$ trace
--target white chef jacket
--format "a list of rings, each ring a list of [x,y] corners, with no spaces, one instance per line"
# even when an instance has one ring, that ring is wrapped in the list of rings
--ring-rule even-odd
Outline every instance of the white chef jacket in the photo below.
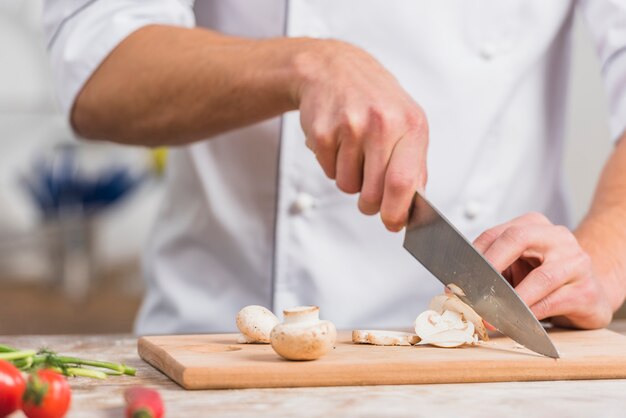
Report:
[[[124,38],[142,26],[154,23],[209,27],[224,33],[250,37],[303,36],[341,39],[360,46],[377,58],[426,111],[430,127],[428,196],[470,240],[489,227],[529,211],[542,211],[555,223],[568,224],[567,207],[561,176],[561,160],[573,10],[579,6],[595,39],[610,102],[612,134],[617,139],[626,122],[626,1],[462,0],[197,0],[113,0],[48,0],[44,8],[45,26],[60,102],[68,114],[79,89],[110,51]],[[146,297],[135,327],[138,333],[232,331],[236,312],[246,304],[261,304],[278,312],[293,305],[319,304],[323,317],[333,320],[339,328],[406,326],[425,308],[429,298],[443,289],[402,247],[403,234],[388,233],[378,217],[366,217],[357,210],[357,196],[344,194],[324,174],[305,144],[297,112],[292,113],[171,151],[165,197],[145,255]]]

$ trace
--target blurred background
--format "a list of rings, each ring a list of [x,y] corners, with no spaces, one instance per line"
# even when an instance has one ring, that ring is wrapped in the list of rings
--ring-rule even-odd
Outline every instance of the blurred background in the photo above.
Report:
[[[166,151],[81,142],[76,140],[56,105],[40,22],[41,0],[0,0],[0,188],[0,335],[38,333],[94,333],[129,332],[143,292],[139,261],[142,245],[155,218],[162,192],[161,176]],[[602,166],[611,148],[604,91],[597,60],[585,26],[577,18],[574,42],[573,68],[568,109],[568,138],[564,174],[570,186],[575,222],[579,221],[586,211]]]

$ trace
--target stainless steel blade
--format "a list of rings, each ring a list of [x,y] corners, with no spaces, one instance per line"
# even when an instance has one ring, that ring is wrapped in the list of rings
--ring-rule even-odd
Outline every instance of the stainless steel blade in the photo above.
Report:
[[[446,286],[455,285],[463,292],[457,295],[487,321],[501,332],[532,351],[557,359],[559,354],[544,329],[527,306],[520,298],[508,282],[437,209],[420,194],[416,192],[410,214],[403,246],[428,270]]]

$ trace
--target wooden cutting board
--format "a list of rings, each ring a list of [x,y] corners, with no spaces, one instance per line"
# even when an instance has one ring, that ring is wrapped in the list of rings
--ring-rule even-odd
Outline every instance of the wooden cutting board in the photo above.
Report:
[[[149,336],[139,339],[138,348],[140,356],[186,389],[210,389],[331,386],[481,382],[512,381],[598,379],[626,378],[626,337],[608,330],[576,331],[550,330],[550,336],[562,357],[556,360],[536,355],[505,337],[495,337],[480,346],[448,349],[427,346],[387,347],[352,344],[350,332],[340,332],[335,350],[319,360],[307,362],[291,362],[278,357],[269,345],[236,344],[236,334]]]

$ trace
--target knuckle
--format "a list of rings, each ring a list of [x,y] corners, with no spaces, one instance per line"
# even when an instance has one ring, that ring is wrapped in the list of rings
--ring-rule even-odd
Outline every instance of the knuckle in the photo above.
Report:
[[[514,244],[518,246],[525,246],[528,240],[528,234],[525,228],[520,227],[516,226],[511,226],[504,231],[502,235],[503,239]]]
[[[314,124],[310,130],[309,138],[313,142],[316,149],[326,149],[330,148],[333,142],[333,136],[331,132],[326,128],[318,124]]]
[[[568,245],[569,244],[577,244],[577,241],[574,236],[570,230],[570,229],[563,225],[557,225],[553,228],[555,228],[555,233],[562,237]]]
[[[411,127],[421,132],[428,132],[429,128],[428,120],[425,113],[421,107],[415,105],[413,109],[409,112],[408,112],[406,117]]]
[[[551,308],[551,303],[548,299],[547,297],[543,298],[536,303],[533,307],[533,311],[534,311],[538,319],[542,319],[548,316],[549,313]]]
[[[376,105],[370,105],[367,109],[367,116],[369,124],[372,128],[380,127],[382,128],[388,126],[392,121],[393,117],[393,113],[383,110],[380,106]]]
[[[415,181],[413,177],[407,174],[395,171],[388,172],[387,186],[390,191],[395,194],[399,194],[408,191],[406,190],[411,190],[414,186]]]
[[[476,240],[474,241],[476,245],[481,247],[487,245],[487,244],[492,242],[498,237],[497,232],[493,229],[489,229],[480,234]]]
[[[535,271],[536,276],[541,283],[541,286],[544,288],[552,289],[558,286],[560,282],[558,275],[554,271],[544,268],[539,267]]]
[[[339,120],[339,125],[338,130],[343,133],[343,140],[348,141],[353,141],[357,140],[362,137],[365,131],[365,127],[364,118],[360,116],[358,112],[350,111],[344,111]]]
[[[428,183],[428,181],[429,176],[428,171],[426,165],[424,163],[423,169],[422,167],[420,181],[423,187],[424,186]]]
[[[526,219],[534,223],[545,224],[550,224],[550,222],[546,216],[542,213],[536,211],[532,211],[525,215]]]

